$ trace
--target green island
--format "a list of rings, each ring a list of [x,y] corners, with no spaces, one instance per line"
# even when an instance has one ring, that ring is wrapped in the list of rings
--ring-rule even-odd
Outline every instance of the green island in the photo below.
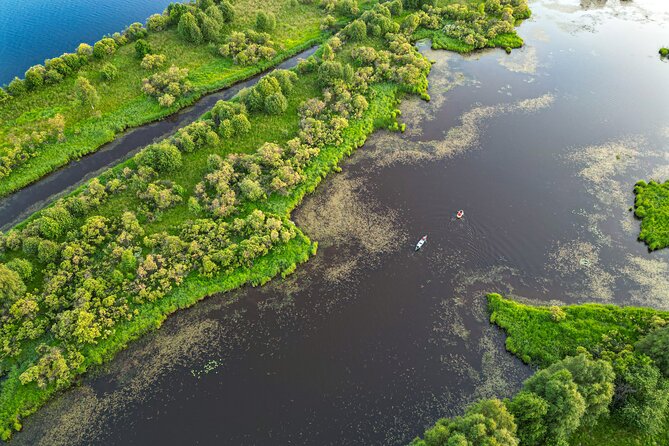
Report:
[[[464,415],[451,419],[441,419],[421,437],[412,442],[413,446],[458,445],[599,445],[622,446],[660,445],[669,443],[669,420],[667,416],[669,400],[669,313],[652,309],[592,304],[547,307],[527,305],[505,298],[498,294],[490,294],[486,297],[491,321],[507,333],[506,348],[525,362],[540,367],[538,371],[524,382],[519,393],[510,399],[481,400],[469,406]]]
[[[645,242],[650,250],[656,250],[669,246],[669,180],[662,183],[652,181],[648,182],[640,181],[636,183],[634,190],[636,196],[634,205],[636,217],[641,218],[641,230],[639,235],[639,239]]]
[[[484,3],[413,0],[374,1],[334,0],[277,0],[260,4],[252,0],[226,1],[202,0],[191,4],[172,4],[164,13],[88,47],[80,47],[76,55],[66,55],[12,82],[0,95],[2,171],[0,195],[22,187],[77,156],[94,150],[125,128],[165,116],[205,93],[257,73],[317,41],[324,45],[293,70],[275,70],[230,101],[220,101],[200,119],[100,175],[0,236],[0,295],[2,302],[0,337],[0,436],[7,440],[26,417],[92,367],[109,360],[136,338],[159,327],[168,315],[207,296],[246,285],[261,285],[277,275],[287,276],[318,249],[290,220],[291,210],[376,129],[403,130],[396,105],[404,94],[418,94],[426,100],[430,63],[414,47],[415,39],[429,34],[439,48],[460,40],[450,48],[464,51],[491,46],[516,47],[522,44],[513,27],[531,14],[524,0],[488,0]]]
[[[665,47],[661,47],[659,50],[659,53],[662,58],[664,58],[669,57],[669,48]]]

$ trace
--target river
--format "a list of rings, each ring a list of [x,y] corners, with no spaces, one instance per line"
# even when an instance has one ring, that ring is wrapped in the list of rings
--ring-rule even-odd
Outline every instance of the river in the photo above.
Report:
[[[0,86],[7,83],[16,76],[23,78],[24,73],[30,66],[43,63],[45,59],[54,57],[67,52],[73,52],[81,41],[92,44],[105,35],[120,31],[133,22],[144,22],[151,14],[163,12],[171,0],[112,0],[92,2],[88,0],[2,0],[0,7],[0,72]]]
[[[103,145],[96,151],[70,162],[65,166],[41,178],[37,181],[5,197],[0,197],[0,230],[7,230],[35,212],[43,208],[58,198],[70,192],[108,168],[130,157],[149,144],[173,134],[176,130],[193,122],[214,106],[220,100],[229,100],[244,88],[255,85],[265,73],[261,73],[224,89],[204,95],[190,106],[180,110],[162,120],[147,124],[127,131],[109,143]],[[299,61],[308,57],[316,51],[319,46],[315,46],[290,57],[275,67],[279,69],[288,69],[296,66]]]
[[[214,297],[170,317],[163,328],[137,342],[100,370],[26,420],[15,444],[333,444],[405,444],[439,417],[458,413],[474,398],[512,395],[532,370],[504,351],[504,334],[487,323],[484,294],[493,290],[537,303],[608,302],[669,308],[669,251],[649,253],[636,239],[639,224],[628,209],[633,203],[632,187],[638,179],[669,178],[669,64],[660,61],[656,51],[666,42],[669,7],[661,0],[613,1],[538,0],[532,3],[533,17],[518,28],[527,46],[508,55],[498,49],[464,56],[421,48],[435,62],[430,78],[430,104],[408,97],[401,106],[408,131],[403,134],[378,132],[294,212],[294,219],[320,246],[318,255],[287,279]],[[427,233],[429,239],[422,251],[413,253],[415,241]],[[463,220],[453,218],[459,208],[466,212]]]

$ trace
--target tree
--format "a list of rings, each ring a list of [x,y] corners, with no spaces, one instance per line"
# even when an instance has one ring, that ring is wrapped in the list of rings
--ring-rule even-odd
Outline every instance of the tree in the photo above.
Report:
[[[264,11],[259,11],[256,16],[256,29],[260,32],[272,32],[276,27],[276,18],[273,13],[269,13]]]
[[[77,48],[76,53],[81,57],[86,57],[86,58],[92,55],[93,55],[93,47],[90,45],[86,43],[81,43]]]
[[[140,64],[143,69],[151,71],[155,70],[161,67],[165,64],[166,60],[166,56],[162,54],[146,54],[143,58],[141,64]]]
[[[14,271],[19,275],[22,280],[29,280],[32,276],[33,267],[31,262],[29,260],[20,258],[16,258],[6,263],[6,267]]]
[[[153,50],[151,46],[147,41],[143,39],[140,39],[136,41],[135,45],[135,49],[136,55],[139,59],[143,59],[147,54],[152,54]]]
[[[45,67],[41,65],[35,65],[27,70],[25,73],[25,80],[27,88],[32,89],[38,88],[43,85],[44,81],[44,77],[46,73]]]
[[[546,433],[545,418],[547,414],[549,405],[545,400],[535,393],[526,391],[521,391],[510,401],[506,403],[509,410],[513,415],[518,428],[517,434],[521,444],[527,446],[541,445]]]
[[[367,27],[364,21],[356,19],[345,27],[342,31],[343,35],[352,41],[357,42],[362,41],[366,38],[367,34]]]
[[[663,379],[659,369],[654,364],[650,358],[644,355],[635,354],[630,351],[626,350],[617,355],[613,363],[616,375],[615,392],[612,407],[613,416],[629,427],[636,429],[651,436],[663,429],[667,414],[669,394],[669,383]]]
[[[161,14],[152,14],[147,20],[147,27],[149,31],[156,32],[163,31],[167,26],[168,21],[168,17]]]
[[[288,106],[288,102],[284,95],[280,92],[276,92],[266,97],[264,107],[265,112],[272,115],[278,115],[286,111]]]
[[[495,399],[491,400],[483,400],[469,407],[464,416],[453,419],[440,419],[434,427],[426,431],[423,440],[417,439],[412,442],[412,446],[481,446],[485,445],[506,446],[515,446],[519,444],[516,435],[516,425],[512,416],[501,401]]]
[[[123,34],[130,42],[142,39],[148,36],[148,32],[146,28],[139,22],[135,22],[127,27],[124,31]]]
[[[38,260],[43,263],[47,264],[55,261],[58,255],[58,244],[50,240],[40,240],[38,247]]]
[[[182,158],[181,153],[176,146],[167,141],[163,141],[149,146],[137,155],[138,164],[145,166],[150,167],[159,172],[164,172],[173,171],[180,168],[182,164]]]
[[[231,3],[227,0],[222,0],[218,5],[219,9],[220,9],[225,21],[229,23],[233,21],[235,16],[235,12],[234,8]]]
[[[107,38],[102,39],[94,44],[93,49],[93,55],[98,58],[103,58],[112,55],[117,50],[117,45],[116,41],[112,38]]]
[[[7,90],[13,97],[19,96],[25,93],[27,89],[26,88],[26,84],[24,80],[15,77],[7,86]]]
[[[0,262],[0,305],[7,308],[11,306],[13,302],[25,294],[26,288],[24,283],[17,272],[9,268],[4,264]]]
[[[636,345],[636,351],[644,354],[651,358],[665,377],[669,377],[669,325],[661,328],[656,329],[640,340]]]
[[[100,99],[96,89],[91,84],[85,77],[79,76],[75,83],[75,94],[81,105],[89,105],[93,110],[98,103]]]
[[[100,72],[103,79],[107,81],[111,81],[117,78],[119,74],[119,71],[117,67],[111,63],[107,63],[101,68]]]
[[[37,383],[38,387],[45,388],[48,384],[55,383],[58,388],[62,387],[68,383],[70,378],[70,369],[76,369],[83,360],[83,356],[79,353],[70,353],[65,356],[60,348],[49,346],[42,344],[36,350],[41,356],[36,365],[30,367],[20,375],[19,379],[23,385],[33,382]]]
[[[203,13],[199,13],[200,25],[204,41],[215,42],[220,41],[220,35],[224,20],[220,11],[217,7],[212,5]]]
[[[192,43],[201,43],[203,38],[201,30],[194,15],[189,12],[185,12],[179,20],[177,29],[179,34],[186,40]]]
[[[545,400],[548,404],[548,411],[545,418],[546,434],[542,441],[536,444],[544,445],[567,446],[569,437],[580,425],[586,406],[584,399],[578,391],[578,388],[570,372],[562,367],[558,370],[548,368],[540,371],[525,381],[523,388],[527,391],[532,392]]]
[[[603,360],[593,360],[591,355],[587,353],[582,353],[576,356],[568,357],[557,363],[550,366],[548,370],[552,369],[556,371],[562,369],[569,370],[580,394],[584,399],[586,406],[585,412],[581,422],[587,426],[593,426],[602,415],[606,415],[614,393],[614,384],[615,375],[610,362]]]

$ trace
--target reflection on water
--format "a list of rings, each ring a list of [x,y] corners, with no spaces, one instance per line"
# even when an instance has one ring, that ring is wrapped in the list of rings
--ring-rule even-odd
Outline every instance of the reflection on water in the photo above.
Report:
[[[669,251],[649,253],[636,239],[638,223],[627,209],[633,204],[632,188],[637,179],[666,176],[669,171],[669,91],[663,88],[669,73],[655,55],[664,38],[668,5],[656,1],[610,2],[598,8],[583,9],[578,1],[541,1],[533,4],[534,17],[519,29],[528,46],[509,56],[500,51],[486,51],[465,57],[425,49],[436,62],[431,77],[430,104],[409,98],[401,105],[409,130],[404,134],[378,133],[344,165],[344,173],[329,179],[293,216],[303,229],[321,242],[319,254],[289,279],[209,299],[168,319],[164,328],[137,343],[99,374],[27,420],[17,444],[212,444],[404,444],[441,415],[455,414],[476,397],[511,395],[531,371],[504,351],[502,334],[488,324],[483,294],[494,290],[538,303],[579,302],[612,302],[669,308]],[[414,254],[413,245],[422,234],[430,235],[423,251]],[[466,210],[463,221],[452,218],[458,209]]]

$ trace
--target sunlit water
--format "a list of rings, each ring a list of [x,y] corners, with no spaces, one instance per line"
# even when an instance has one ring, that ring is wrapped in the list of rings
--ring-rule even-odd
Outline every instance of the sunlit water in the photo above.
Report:
[[[639,224],[628,210],[633,203],[632,187],[638,179],[669,178],[669,65],[659,60],[656,50],[666,42],[669,11],[663,2],[586,2],[546,1],[532,3],[533,17],[519,28],[527,46],[509,56],[497,49],[466,57],[423,49],[435,63],[430,79],[432,102],[408,99],[401,106],[409,130],[404,134],[378,133],[343,166],[343,173],[332,177],[294,214],[296,222],[322,244],[317,256],[286,280],[277,280],[265,287],[213,297],[171,317],[162,329],[138,342],[98,374],[59,398],[24,423],[25,431],[15,437],[18,444],[404,444],[441,416],[459,413],[467,403],[479,397],[510,396],[532,371],[503,350],[503,334],[487,323],[484,292],[497,291],[539,302],[609,302],[669,308],[669,252],[650,253],[636,239]],[[422,252],[413,253],[413,244],[425,233],[429,239]],[[466,210],[463,221],[453,218],[458,209]]]
[[[43,63],[45,59],[55,57],[66,52],[73,52],[81,41],[92,44],[104,35],[120,31],[133,22],[144,22],[146,18],[152,14],[162,12],[171,0],[104,0],[100,1],[80,0],[1,0],[0,5],[0,85],[7,83],[15,76],[23,77],[24,71],[32,65]]]

